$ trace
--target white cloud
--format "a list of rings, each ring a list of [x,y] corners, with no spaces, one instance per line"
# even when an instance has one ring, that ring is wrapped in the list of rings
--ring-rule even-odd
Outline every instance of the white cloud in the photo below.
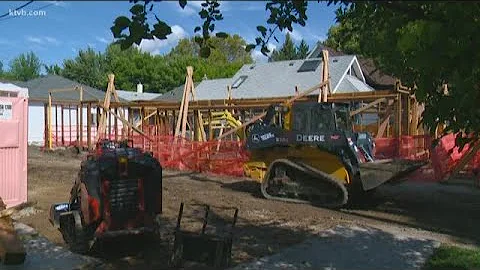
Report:
[[[96,37],[96,40],[102,43],[106,44],[110,43],[110,41],[103,37]]]
[[[266,62],[268,61],[268,57],[262,54],[260,50],[255,50],[253,51],[252,52],[252,57],[255,62]],[[271,55],[272,51],[278,47],[275,44],[269,43],[267,45],[267,48],[271,51],[267,54],[270,55]]]
[[[46,37],[40,37],[28,36],[27,35],[26,40],[32,43],[39,44],[48,44],[59,45],[60,43],[58,40],[52,37],[44,36]]]
[[[60,43],[57,39],[50,37],[48,37],[48,36],[43,38],[49,43],[57,45]]]
[[[61,7],[65,7],[69,4],[63,1],[47,1],[47,3],[52,4],[55,6]]]
[[[179,6],[178,1],[165,1],[165,3],[171,4],[173,7],[175,9],[181,14],[185,16],[189,16],[194,14],[198,14],[203,7],[200,5],[205,2],[203,1],[187,1],[187,4],[183,9]],[[226,1],[222,1],[220,4],[220,10],[223,12],[230,11],[231,9],[231,3],[230,3]]]
[[[314,32],[312,31],[308,28],[306,28],[306,39],[308,40],[317,42],[318,41],[322,41],[326,40],[326,35],[324,34],[322,34],[316,31]]]
[[[168,35],[166,40],[161,40],[157,39],[149,40],[143,39],[139,46],[139,48],[143,51],[148,52],[155,55],[156,54],[160,54],[160,51],[165,48],[169,46],[174,46],[179,40],[184,38],[188,36],[188,34],[182,27],[178,25],[175,25],[171,27],[172,31],[173,32],[169,35]]]
[[[30,36],[26,38],[27,40],[28,41],[33,43],[42,44],[45,42],[40,38],[32,37]]]
[[[303,38],[302,32],[301,34],[300,31],[296,29],[292,29],[294,30],[291,32],[287,30],[285,30],[283,31],[285,35],[288,33],[289,33],[291,37],[294,40],[292,41],[298,42],[302,40]]]

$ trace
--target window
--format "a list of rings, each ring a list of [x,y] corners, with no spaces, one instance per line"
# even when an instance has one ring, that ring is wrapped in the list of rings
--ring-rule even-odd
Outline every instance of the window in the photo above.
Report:
[[[241,76],[232,84],[232,88],[234,88],[234,89],[239,87],[246,79],[249,76]]]
[[[298,70],[297,72],[308,72],[315,71],[319,65],[321,61],[322,60],[311,60],[307,61],[304,61],[304,62]]]

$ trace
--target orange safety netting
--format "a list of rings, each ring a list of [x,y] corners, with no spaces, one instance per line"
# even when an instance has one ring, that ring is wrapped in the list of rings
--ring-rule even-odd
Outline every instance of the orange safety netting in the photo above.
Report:
[[[201,142],[184,139],[170,135],[148,135],[155,133],[150,127],[143,131],[147,136],[137,135],[133,135],[129,137],[133,141],[134,147],[138,147],[151,152],[161,163],[164,168],[210,173],[223,175],[238,176],[243,176],[243,165],[249,158],[248,153],[245,148],[243,141],[233,141],[229,140]]]
[[[431,160],[435,173],[435,178],[439,180],[444,178],[449,175],[458,163],[462,157],[468,153],[470,148],[467,144],[462,151],[459,151],[459,148],[455,146],[455,134],[449,134],[440,139],[439,143],[432,151],[432,156]],[[475,154],[475,155],[471,161],[466,165],[465,171],[472,175],[474,170],[478,170],[480,167],[480,151]]]
[[[162,132],[154,126],[144,126],[143,131],[146,136],[135,134],[127,136],[133,141],[134,146],[153,153],[159,160],[164,168],[176,169],[233,176],[243,176],[243,164],[250,158],[244,142],[231,140],[200,142],[180,138],[176,138],[172,135],[157,135]],[[430,160],[430,164],[407,176],[410,180],[427,181],[440,181],[449,175],[462,157],[468,152],[468,145],[460,153],[455,145],[455,135],[451,134],[442,138],[435,148],[431,147],[432,140],[428,135],[410,136],[403,136],[399,138],[375,138],[375,145],[374,155],[376,159],[393,159],[397,158],[415,160]],[[77,138],[75,128],[68,128],[64,133],[63,140],[53,135],[53,145],[58,146],[75,144]],[[468,164],[465,170],[471,174],[475,170],[480,170],[480,150]],[[92,137],[96,136],[96,130],[92,128]],[[114,135],[110,133],[109,139],[114,139]],[[83,137],[85,145],[87,136]]]

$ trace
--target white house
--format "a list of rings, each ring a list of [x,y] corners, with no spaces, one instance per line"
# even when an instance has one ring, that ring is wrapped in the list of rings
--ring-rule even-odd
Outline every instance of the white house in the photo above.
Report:
[[[29,89],[29,101],[28,112],[29,116],[28,125],[28,143],[36,145],[44,145],[47,109],[46,111],[49,98],[49,92],[52,91],[52,107],[51,111],[52,127],[52,141],[61,141],[65,144],[77,141],[77,123],[79,123],[77,105],[80,99],[80,91],[77,89],[82,89],[82,101],[102,102],[105,96],[105,92],[76,82],[57,75],[47,75],[25,82],[13,82],[19,86],[24,87]],[[87,107],[84,105],[82,115],[84,134],[86,134],[87,124]],[[92,131],[95,135],[97,123],[97,109],[93,108],[92,113],[93,126]],[[63,133],[61,129],[63,117]],[[86,136],[84,136],[82,141],[86,141]],[[124,115],[128,116],[126,110]]]

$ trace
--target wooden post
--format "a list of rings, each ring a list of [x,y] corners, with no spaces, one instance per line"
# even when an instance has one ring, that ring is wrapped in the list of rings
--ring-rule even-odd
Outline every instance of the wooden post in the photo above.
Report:
[[[49,108],[48,103],[45,103],[44,106],[44,144],[45,148],[49,149],[50,148],[49,137],[49,115],[48,110]]]
[[[62,145],[65,145],[64,134],[64,107],[65,106],[61,105],[61,139]]]
[[[397,96],[397,109],[396,107],[397,113],[397,117],[396,121],[397,125],[397,138],[398,136],[399,140],[402,135],[402,96],[403,95],[399,94]]]
[[[186,99],[184,104],[182,120],[182,130],[181,134],[182,138],[186,138],[186,130],[188,111],[189,103],[189,99],[192,87],[192,85],[193,67],[189,66],[187,68],[187,87],[185,95]]]
[[[72,117],[71,113],[72,109],[70,104],[69,106],[68,112],[69,116],[69,143],[73,142],[72,141]]]
[[[80,131],[79,138],[79,147],[82,148],[83,148],[84,145],[83,140],[83,88],[81,87],[79,88],[80,94],[80,104],[79,115],[80,119],[79,126],[79,133]]]
[[[118,122],[116,117],[114,120],[114,131],[115,141],[118,141]],[[118,108],[115,108],[115,114],[119,115],[118,114]]]
[[[87,146],[88,150],[91,150],[92,148],[92,140],[91,136],[92,120],[92,104],[89,102],[87,105]]]
[[[108,139],[112,139],[110,137],[112,126],[112,119],[110,111],[107,109],[108,125],[108,129],[105,134]]]
[[[214,136],[214,131],[212,127],[212,112],[210,108],[208,111],[208,125],[209,135],[209,139],[207,140],[213,140]]]
[[[188,83],[189,83],[188,72],[191,67],[187,67],[187,75],[185,79],[184,89],[179,112],[178,117],[176,123],[175,131],[174,136],[176,137],[180,134],[180,130],[182,126],[183,117],[184,113],[183,113],[186,101],[187,103],[188,101],[188,88],[189,90]]]
[[[321,82],[327,82],[327,84],[320,88],[319,91],[318,102],[327,102],[328,95],[330,92],[329,74],[329,66],[328,64],[329,60],[328,51],[326,50],[322,50],[322,54],[323,58],[322,63],[322,77]]]
[[[133,113],[133,109],[129,107],[128,107],[127,111],[128,115],[128,121],[132,126],[134,125],[133,120],[134,122]],[[128,130],[128,136],[131,136],[133,132],[131,128],[130,127],[129,125]]]
[[[414,135],[410,132],[411,128],[410,127],[412,118],[412,109],[411,107],[412,99],[409,94],[408,96],[407,94],[406,101],[406,129],[405,133],[410,136]]]
[[[52,111],[51,113],[52,107],[52,95],[53,94],[49,93],[48,112],[48,149],[50,149],[50,151],[53,147],[52,146],[52,131],[51,127],[52,123],[52,115],[51,117]]]
[[[60,145],[58,143],[59,136],[58,135],[58,105],[55,105],[55,131],[56,139],[55,137],[56,146]]]

